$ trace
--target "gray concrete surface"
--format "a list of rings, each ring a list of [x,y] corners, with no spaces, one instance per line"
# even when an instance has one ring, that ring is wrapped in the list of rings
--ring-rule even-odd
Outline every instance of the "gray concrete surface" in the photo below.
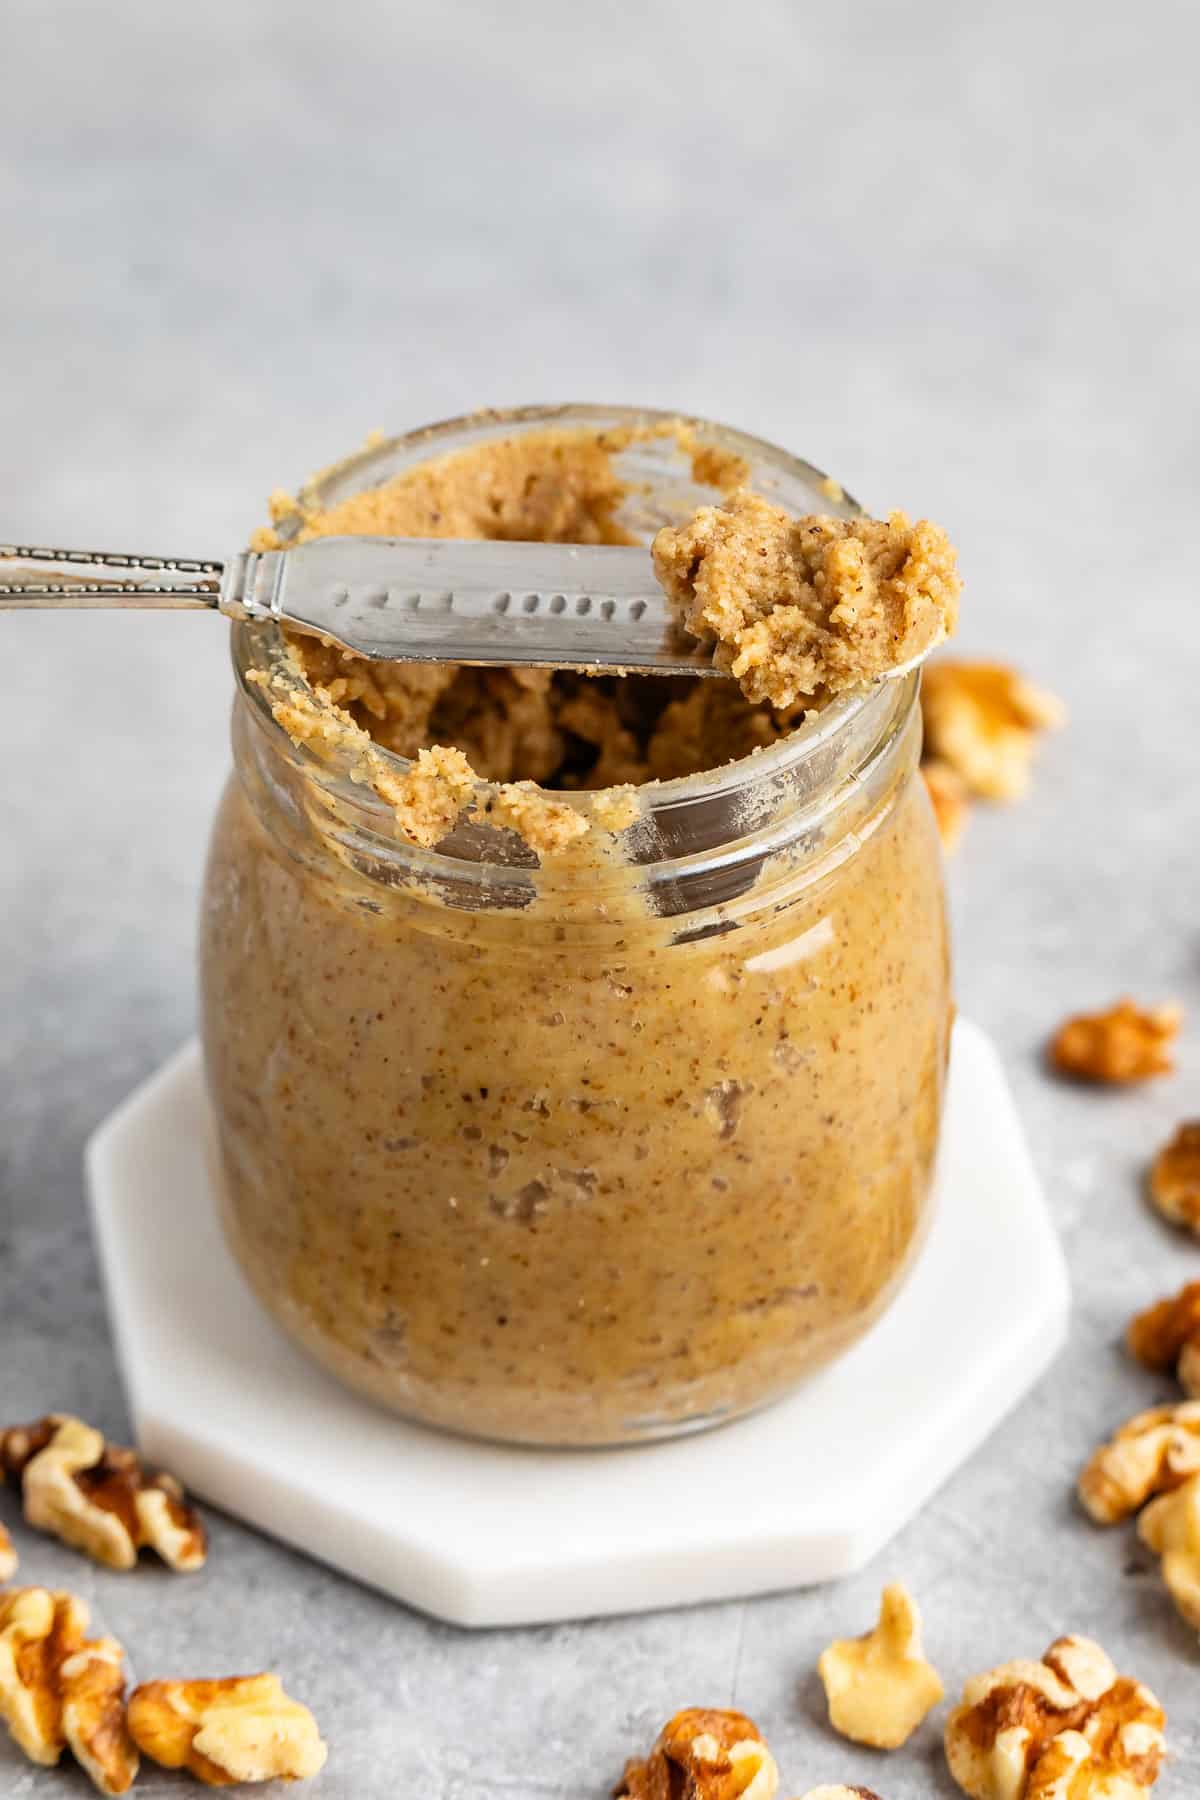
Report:
[[[261,516],[262,498],[378,426],[397,428],[483,403],[571,397],[651,401],[728,418],[809,454],[873,504],[926,511],[954,529],[968,582],[963,641],[1017,660],[1068,698],[1072,726],[1046,752],[1028,805],[975,819],[954,873],[960,1001],[1001,1043],[1074,1272],[1078,1301],[1070,1348],[1049,1380],[862,1577],[825,1591],[629,1620],[473,1636],[425,1621],[217,1517],[209,1574],[186,1586],[151,1567],[117,1578],[23,1536],[26,1574],[83,1590],[148,1674],[276,1666],[317,1710],[332,1748],[322,1800],[598,1796],[666,1714],[684,1701],[739,1705],[760,1719],[780,1757],[786,1794],[835,1777],[867,1782],[889,1800],[950,1793],[932,1728],[890,1761],[841,1746],[824,1725],[812,1666],[829,1635],[867,1626],[881,1580],[900,1573],[916,1588],[946,1684],[1071,1628],[1093,1632],[1169,1706],[1174,1759],[1158,1790],[1170,1800],[1200,1788],[1199,1652],[1128,1533],[1095,1533],[1072,1510],[1071,1478],[1095,1438],[1162,1388],[1123,1361],[1117,1335],[1130,1309],[1200,1269],[1200,1253],[1156,1224],[1138,1195],[1145,1160],[1180,1115],[1200,1112],[1198,657],[1194,564],[1200,255],[1189,213],[1200,135],[1193,97],[1198,15],[1183,4],[974,7],[955,0],[824,8],[777,1],[652,0],[636,8],[430,0],[301,9],[274,0],[193,8],[8,0],[0,81],[0,207],[6,256],[0,295],[0,535],[219,554]],[[0,623],[4,688],[0,798],[0,1413],[19,1419],[55,1405],[128,1429],[80,1194],[85,1133],[191,1029],[193,908],[207,821],[227,765],[224,635],[208,618],[21,617]],[[1191,1003],[1177,1076],[1130,1095],[1071,1092],[1046,1080],[1039,1046],[1062,1011],[1125,991]],[[3,1794],[83,1792],[78,1774],[29,1772],[0,1750]],[[179,1789],[148,1773],[147,1797]]]

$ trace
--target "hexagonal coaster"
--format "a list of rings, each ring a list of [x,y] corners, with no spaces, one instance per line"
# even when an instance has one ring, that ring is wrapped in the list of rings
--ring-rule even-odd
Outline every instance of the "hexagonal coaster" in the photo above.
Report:
[[[199,1495],[270,1534],[421,1609],[466,1626],[493,1626],[652,1609],[810,1584],[856,1570],[881,1548],[982,1441],[1044,1371],[1064,1340],[1069,1301],[1066,1270],[996,1052],[980,1029],[960,1021],[955,1030],[935,1220],[917,1267],[887,1314],[846,1357],[769,1410],[699,1435],[619,1451],[554,1451],[508,1448],[457,1439],[398,1420],[353,1396],[296,1351],[258,1307],[226,1249],[216,1217],[210,1159],[210,1121],[197,1046],[188,1046],[96,1131],[86,1155],[94,1224],[138,1441],[145,1455],[175,1472]],[[770,1470],[769,1480],[746,1480],[746,1470]]]

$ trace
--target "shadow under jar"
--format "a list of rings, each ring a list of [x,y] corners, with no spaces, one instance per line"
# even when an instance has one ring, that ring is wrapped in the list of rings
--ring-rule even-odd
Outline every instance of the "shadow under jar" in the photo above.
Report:
[[[512,834],[467,821],[433,851],[399,840],[388,808],[333,759],[292,746],[249,673],[269,669],[282,647],[274,627],[236,627],[235,769],[216,822],[201,918],[202,1030],[223,1175],[223,1225],[236,1258],[263,1305],[297,1342],[343,1381],[396,1412],[471,1436],[554,1445],[628,1443],[716,1424],[778,1396],[857,1340],[896,1294],[927,1224],[951,1017],[940,852],[917,763],[920,731],[916,676],[837,702],[777,744],[713,771],[641,787],[637,823],[589,855],[538,862]],[[376,446],[321,479],[314,494],[324,505],[429,459],[505,434],[653,422],[648,414],[573,407],[478,417]],[[749,484],[795,511],[853,512],[810,467],[743,435],[705,426],[701,436],[750,463]],[[625,524],[638,537],[714,496],[693,484],[666,439],[632,447],[638,499]],[[589,814],[594,794],[563,796]]]

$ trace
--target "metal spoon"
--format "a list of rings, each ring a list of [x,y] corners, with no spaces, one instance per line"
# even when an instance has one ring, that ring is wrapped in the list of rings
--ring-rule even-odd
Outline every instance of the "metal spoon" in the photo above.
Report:
[[[654,575],[647,548],[446,539],[409,539],[347,536],[317,538],[283,551],[243,551],[222,562],[0,545],[0,608],[210,609],[240,620],[270,621],[319,636],[370,659],[476,665],[622,669],[713,677],[727,672],[714,666],[711,649],[680,628]],[[887,672],[889,679],[910,672],[927,652]]]

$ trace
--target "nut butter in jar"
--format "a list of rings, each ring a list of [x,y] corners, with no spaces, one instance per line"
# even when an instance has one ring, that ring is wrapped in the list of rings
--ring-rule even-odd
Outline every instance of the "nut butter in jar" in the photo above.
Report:
[[[939,845],[918,768],[917,676],[838,700],[788,731],[760,729],[730,683],[556,676],[538,728],[447,689],[430,730],[517,778],[560,756],[559,799],[590,824],[563,855],[539,857],[520,837],[485,822],[490,783],[480,780],[477,807],[432,849],[405,842],[385,801],[351,777],[344,757],[291,742],[258,681],[283,651],[274,626],[235,628],[234,771],[214,829],[200,929],[203,1037],[222,1166],[224,1231],[255,1295],[292,1338],[348,1385],[398,1413],[461,1433],[547,1445],[622,1444],[708,1426],[771,1400],[857,1340],[898,1292],[927,1224],[951,1015]],[[696,424],[691,464],[657,414],[572,408],[484,415],[374,446],[315,482],[283,537],[305,518],[410,535],[606,535],[643,540],[714,495],[700,479],[727,459],[751,486],[795,512],[854,512],[808,465],[745,435]],[[627,761],[671,776],[641,781],[624,809],[594,785],[616,761],[580,723],[601,705],[617,709]],[[694,688],[728,729],[699,729]],[[599,443],[600,488],[577,492]]]

